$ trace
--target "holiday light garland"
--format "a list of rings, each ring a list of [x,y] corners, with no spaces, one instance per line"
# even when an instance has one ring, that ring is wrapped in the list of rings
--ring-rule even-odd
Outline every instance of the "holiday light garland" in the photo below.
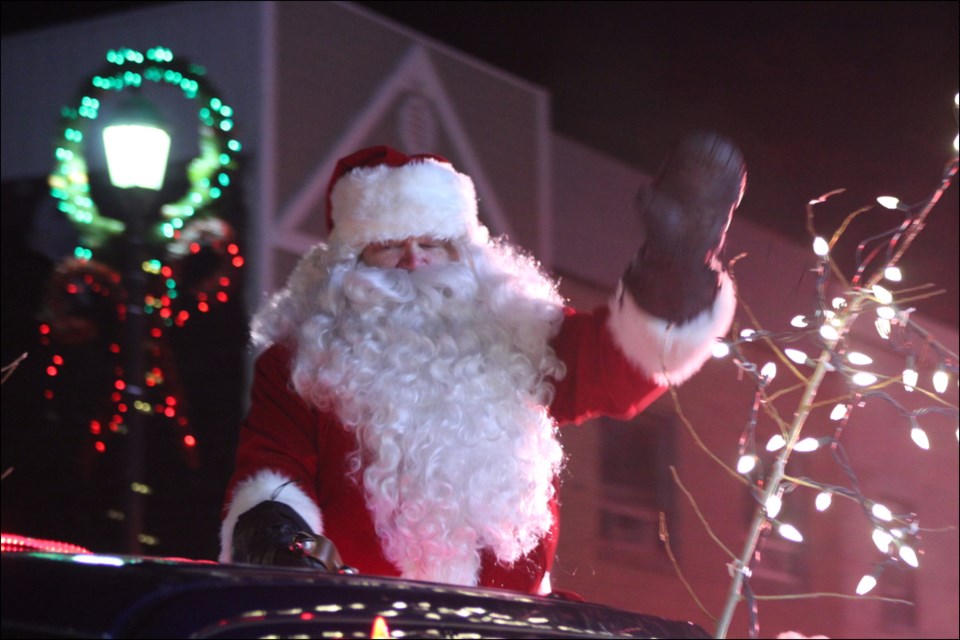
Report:
[[[816,258],[817,310],[809,316],[798,315],[790,322],[793,329],[777,333],[753,328],[743,330],[737,339],[716,344],[714,357],[733,355],[733,362],[755,385],[754,401],[739,440],[737,470],[750,484],[757,506],[742,554],[729,566],[733,581],[715,637],[725,638],[735,609],[741,599],[747,600],[751,638],[759,632],[756,603],[750,581],[756,548],[763,537],[775,531],[790,541],[803,542],[803,534],[790,523],[779,520],[785,495],[800,487],[814,489],[816,510],[825,511],[837,496],[857,502],[872,526],[871,541],[883,556],[872,571],[863,576],[853,591],[862,596],[873,590],[884,570],[892,566],[919,567],[921,530],[916,513],[893,513],[888,507],[867,497],[847,457],[841,436],[854,410],[873,400],[889,404],[910,428],[910,438],[921,450],[931,446],[919,418],[938,413],[952,417],[957,425],[959,409],[940,397],[958,371],[958,357],[911,318],[912,309],[903,306],[915,300],[915,291],[892,292],[879,283],[885,278],[896,284],[903,276],[897,264],[925,223],[926,217],[952,182],[959,168],[956,154],[947,163],[938,186],[928,198],[914,206],[904,206],[897,198],[878,198],[880,205],[901,211],[905,217],[899,225],[857,244],[855,274],[848,282],[831,259],[831,251],[854,218],[869,208],[852,212],[829,241],[814,232],[814,207],[837,192],[833,192],[808,203],[807,218]],[[903,370],[895,376],[883,376],[857,368],[873,364],[870,357],[850,349],[849,336],[852,326],[864,313],[875,312],[875,325],[881,337],[906,359]],[[821,483],[807,477],[787,475],[786,466],[792,453],[814,451],[827,446],[850,486]],[[768,389],[778,370],[772,361],[761,367],[748,358],[746,346],[762,342],[770,349],[798,380],[800,384],[772,393]],[[801,438],[802,430],[812,411],[833,405],[828,419],[836,424],[830,436]],[[846,383],[849,395],[840,401],[815,402],[819,387],[829,373],[839,375]],[[757,424],[761,412],[773,419],[780,430],[765,442],[766,452],[776,454],[768,471],[763,463],[765,455],[757,450]],[[905,392],[928,399],[931,405],[910,410],[884,388],[896,382]],[[789,422],[779,415],[774,401],[793,390],[804,392]],[[936,364],[932,392],[919,386],[919,367],[932,356]],[[821,354],[812,358],[798,348],[780,348],[780,344],[812,339]],[[826,290],[831,275],[838,279],[845,294],[830,299]],[[809,377],[797,367],[813,367]],[[759,324],[744,304],[755,325]]]
[[[199,155],[188,164],[189,189],[182,198],[161,208],[163,219],[153,230],[152,238],[161,242],[170,241],[189,219],[213,205],[231,185],[241,145],[234,135],[233,109],[221,99],[205,77],[205,70],[200,66],[175,58],[169,48],[155,47],[145,53],[125,48],[108,51],[106,58],[109,63],[82,83],[74,106],[64,107],[61,114],[61,134],[55,150],[56,166],[49,179],[52,195],[60,201],[58,207],[77,227],[81,236],[77,257],[91,259],[93,251],[124,231],[125,223],[102,215],[92,197],[84,152],[89,124],[98,118],[101,102],[107,93],[137,90],[149,82],[179,88],[186,98],[197,102],[199,125]]]
[[[0,552],[7,553],[39,552],[61,554],[91,554],[89,550],[80,546],[53,540],[35,538],[13,534],[3,533],[0,537]]]
[[[54,400],[67,382],[60,376],[67,364],[65,348],[98,340],[105,347],[112,380],[104,408],[87,421],[92,450],[101,455],[109,450],[111,437],[127,435],[126,416],[135,411],[170,424],[189,466],[197,466],[196,439],[187,417],[183,395],[174,370],[166,331],[184,326],[194,314],[207,313],[214,305],[226,303],[239,285],[239,270],[245,264],[231,226],[213,214],[228,190],[233,187],[241,144],[235,137],[234,110],[217,94],[201,66],[174,57],[169,48],[155,46],[144,53],[128,48],[107,51],[105,67],[81,82],[74,105],[62,109],[60,133],[55,148],[55,167],[48,179],[51,194],[58,202],[58,208],[78,230],[78,244],[72,255],[58,265],[48,285],[43,318],[39,327],[41,344],[50,348],[45,399]],[[124,221],[104,216],[92,197],[85,153],[87,132],[108,95],[129,90],[136,91],[150,83],[175,88],[197,105],[199,154],[187,166],[188,189],[181,199],[160,206],[158,221],[147,230],[146,245],[155,253],[140,264],[148,285],[144,300],[128,300],[122,274],[109,264],[111,243],[120,242],[126,229]],[[121,328],[129,312],[128,305],[141,305],[149,327],[141,345],[124,345]],[[123,367],[122,349],[141,348],[146,354],[145,380],[130,380]],[[139,489],[147,494],[152,490],[145,485]]]

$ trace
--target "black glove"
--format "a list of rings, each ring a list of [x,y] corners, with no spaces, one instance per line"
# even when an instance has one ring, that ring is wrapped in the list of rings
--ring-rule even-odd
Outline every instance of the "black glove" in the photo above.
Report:
[[[686,137],[672,150],[649,186],[641,190],[636,201],[643,235],[640,249],[624,274],[623,285],[642,308],[653,315],[675,323],[684,323],[711,307],[717,293],[719,264],[716,258],[722,247],[733,212],[739,203],[746,185],[746,167],[741,153],[733,143],[714,133],[696,133]]]
[[[331,541],[321,535],[313,533],[302,517],[286,504],[276,501],[264,501],[240,515],[234,528],[232,556],[234,562],[270,565],[316,568],[333,572],[343,568],[339,554]]]

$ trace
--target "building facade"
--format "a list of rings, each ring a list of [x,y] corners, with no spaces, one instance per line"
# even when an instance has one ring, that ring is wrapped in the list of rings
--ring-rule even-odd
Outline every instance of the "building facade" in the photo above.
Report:
[[[246,313],[284,283],[298,256],[324,239],[325,185],[338,157],[372,143],[443,154],[476,181],[482,219],[489,228],[528,249],[561,278],[562,291],[575,305],[603,305],[635,248],[638,231],[631,202],[646,174],[550,131],[550,93],[346,2],[183,2],[7,38],[3,42],[3,184],[46,177],[51,170],[59,109],[76,98],[77,83],[103,64],[105,52],[122,46],[142,50],[159,45],[200,65],[233,108],[242,149],[237,222],[246,259]],[[670,618],[690,619],[710,630],[729,596],[731,561],[741,553],[757,503],[749,482],[732,470],[757,396],[749,375],[729,357],[709,362],[700,374],[628,425],[605,419],[561,430],[569,459],[561,486],[563,531],[553,584],[598,602]],[[826,438],[837,431],[829,415],[834,404],[847,401],[854,410],[842,436],[847,458],[863,494],[901,514],[919,514],[923,548],[918,571],[895,566],[881,575],[875,599],[851,598],[859,580],[883,559],[871,540],[872,527],[860,503],[846,499],[822,514],[813,507],[816,494],[804,479],[847,487],[852,477],[827,450],[794,455],[788,469],[792,490],[784,496],[784,518],[804,533],[803,545],[764,534],[750,584],[758,597],[819,593],[819,598],[758,600],[762,636],[791,628],[836,637],[956,637],[958,626],[958,511],[956,417],[922,414],[932,446],[924,451],[910,441],[911,417],[880,398],[852,397],[840,380],[825,380],[805,431]],[[747,254],[734,265],[742,301],[735,328],[784,332],[794,315],[815,313],[814,254],[738,218],[730,230],[728,257]],[[795,414],[809,368],[780,365],[782,375],[771,386],[751,435],[761,445]],[[176,95],[157,98],[178,124],[180,161],[188,161],[195,150],[196,106]],[[867,322],[852,339],[872,354],[876,368],[896,377],[903,356]],[[744,355],[762,364],[777,355],[760,341],[742,345]],[[957,352],[957,328],[926,325],[950,351]],[[174,556],[203,547],[184,547],[168,534],[156,551]],[[746,636],[746,607],[741,603],[730,635]],[[958,406],[955,378],[943,399],[930,400],[939,406]],[[928,396],[914,392],[903,406],[909,411]],[[805,352],[816,359],[816,341],[801,339]],[[216,531],[191,532],[214,545]],[[32,226],[42,225],[40,213],[26,212]],[[5,321],[4,355],[13,350]],[[231,412],[242,410],[243,394],[236,395]],[[15,488],[4,481],[4,503]],[[12,288],[4,274],[4,301]],[[234,348],[246,353],[241,335]]]

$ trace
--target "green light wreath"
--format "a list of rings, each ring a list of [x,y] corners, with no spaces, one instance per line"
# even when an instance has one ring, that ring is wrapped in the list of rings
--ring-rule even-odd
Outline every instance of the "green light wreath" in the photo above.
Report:
[[[151,230],[151,239],[166,243],[172,240],[189,219],[212,205],[230,187],[241,145],[233,136],[233,110],[219,98],[205,77],[205,70],[199,66],[176,58],[168,48],[156,47],[144,53],[125,48],[108,51],[105,67],[82,83],[75,106],[63,108],[61,116],[61,133],[55,149],[56,167],[49,177],[50,193],[59,200],[58,207],[78,228],[80,245],[75,252],[76,257],[90,259],[94,249],[102,247],[126,229],[123,221],[101,215],[92,197],[84,149],[84,141],[88,125],[98,117],[101,97],[106,93],[138,88],[149,82],[179,87],[187,98],[198,102],[199,134],[199,155],[190,162],[186,172],[190,187],[180,200],[161,206],[161,220]]]

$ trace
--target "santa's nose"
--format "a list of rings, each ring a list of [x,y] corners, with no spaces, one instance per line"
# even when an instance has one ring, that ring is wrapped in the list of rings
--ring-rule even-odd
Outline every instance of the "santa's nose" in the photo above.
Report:
[[[400,268],[410,271],[415,270],[427,264],[426,253],[417,242],[408,241],[403,244],[403,252],[397,266]]]

